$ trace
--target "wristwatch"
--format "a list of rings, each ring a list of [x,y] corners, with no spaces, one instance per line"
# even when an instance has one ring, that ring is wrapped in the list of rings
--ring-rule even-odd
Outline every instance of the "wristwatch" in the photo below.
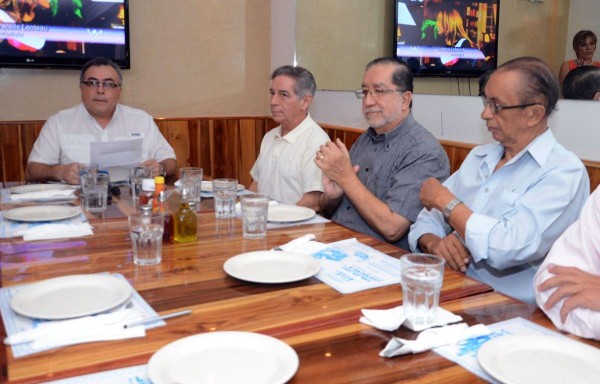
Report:
[[[450,215],[453,209],[458,205],[463,203],[462,201],[457,198],[455,198],[449,202],[446,206],[443,211],[443,215],[446,221],[449,220]]]

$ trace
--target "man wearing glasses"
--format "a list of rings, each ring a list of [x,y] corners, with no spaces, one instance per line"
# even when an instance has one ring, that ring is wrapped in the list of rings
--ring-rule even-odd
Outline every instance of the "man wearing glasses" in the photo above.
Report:
[[[546,64],[536,58],[525,57],[512,60],[499,67],[489,78],[484,88],[482,117],[496,143],[476,147],[471,151],[458,170],[442,184],[434,179],[425,180],[419,197],[425,207],[411,228],[409,238],[411,250],[436,254],[444,257],[449,267],[489,284],[497,290],[515,298],[535,304],[533,277],[552,244],[567,227],[577,219],[589,192],[589,179],[582,161],[557,142],[547,124],[549,115],[555,108],[559,93],[558,82]]]
[[[177,168],[174,151],[159,131],[151,116],[144,111],[119,104],[122,82],[122,74],[117,64],[105,58],[95,58],[85,64],[80,73],[80,87],[82,103],[72,108],[62,111],[48,119],[44,125],[29,157],[26,172],[27,181],[61,181],[73,184],[79,183],[78,163],[90,163],[90,143],[143,139],[141,164],[158,169],[160,164],[167,176],[174,175]]]
[[[443,181],[449,174],[449,164],[447,156],[440,144],[428,131],[415,121],[411,113],[413,82],[412,73],[406,64],[394,58],[379,58],[369,63],[366,68],[361,90],[356,91],[357,98],[362,99],[362,112],[370,127],[356,140],[349,152],[340,140],[322,145],[316,154],[315,162],[323,172],[324,192],[321,196],[320,205],[325,214],[332,214],[332,220],[355,230],[408,249],[407,235],[409,227],[423,207],[418,196],[422,182],[430,176]]]

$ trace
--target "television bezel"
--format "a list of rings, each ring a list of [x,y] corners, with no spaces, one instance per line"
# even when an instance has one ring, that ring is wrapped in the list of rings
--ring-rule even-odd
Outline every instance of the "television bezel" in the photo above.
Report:
[[[62,57],[46,57],[21,55],[17,56],[8,56],[0,54],[0,68],[51,69],[81,69],[86,62],[94,57],[79,57],[75,58],[66,56]],[[130,54],[129,11],[129,0],[123,0],[125,28],[124,27],[125,37],[125,42],[124,46],[125,52],[125,57],[121,59],[117,59],[113,57],[106,57],[115,62],[122,69],[130,69],[131,63]]]
[[[494,54],[495,56],[495,61],[494,65],[487,69],[474,71],[470,70],[465,70],[457,68],[452,68],[435,72],[425,72],[415,71],[411,68],[412,73],[414,77],[460,78],[477,78],[479,77],[489,70],[493,70],[497,68],[498,64],[498,44],[500,17],[500,6],[501,0],[490,0],[496,2],[497,6],[497,17],[495,30],[496,32],[496,42]],[[393,25],[392,51],[394,57],[405,61],[407,61],[397,55],[397,48],[398,40],[396,31],[398,14],[398,3],[410,1],[411,0],[395,0],[394,4]],[[485,0],[472,0],[476,2],[485,2]],[[452,0],[444,0],[448,2]]]

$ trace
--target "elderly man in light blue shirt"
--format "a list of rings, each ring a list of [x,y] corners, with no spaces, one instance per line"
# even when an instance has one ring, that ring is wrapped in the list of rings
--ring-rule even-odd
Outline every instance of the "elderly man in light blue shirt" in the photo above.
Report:
[[[433,253],[445,257],[448,266],[486,283],[503,293],[524,301],[535,303],[533,276],[553,243],[566,228],[577,219],[589,193],[589,178],[582,162],[557,142],[547,125],[548,116],[555,108],[559,91],[558,83],[548,66],[538,59],[525,57],[512,60],[499,67],[491,76],[486,84],[483,97],[484,109],[481,115],[493,137],[498,143],[475,147],[464,161],[460,169],[442,184],[434,179],[428,179],[423,184],[420,195],[424,208],[410,229],[409,242],[411,250]]]

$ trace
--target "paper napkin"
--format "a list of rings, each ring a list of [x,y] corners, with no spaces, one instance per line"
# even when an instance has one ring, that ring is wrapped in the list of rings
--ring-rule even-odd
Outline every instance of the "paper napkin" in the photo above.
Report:
[[[416,340],[406,340],[401,338],[393,337],[379,355],[382,357],[389,357],[411,353],[414,354],[424,352],[434,348],[449,345],[455,345],[460,341],[475,337],[486,335],[491,332],[489,328],[484,325],[480,324],[469,327],[466,323],[460,323],[446,326],[427,329],[419,334]]]
[[[65,190],[49,190],[17,194],[10,194],[10,200],[15,202],[35,200],[64,200],[67,198],[75,198],[74,189],[69,189]]]
[[[143,325],[125,328],[125,323],[139,319],[141,315],[134,309],[123,309],[110,313],[73,319],[40,323],[36,328],[14,334],[4,340],[5,345],[12,345],[31,341],[33,349],[46,349],[95,341],[126,339],[145,336],[145,329]]]
[[[41,240],[48,239],[80,237],[93,234],[92,227],[89,223],[66,223],[54,224],[44,224],[31,227],[15,233],[16,236],[22,236],[25,241]]]
[[[307,243],[315,239],[315,235],[313,234],[307,234],[303,236],[302,236],[291,241],[274,248],[276,250],[291,252],[302,247]]]
[[[462,317],[454,314],[438,306],[436,319],[432,324],[426,325],[419,324],[415,325],[408,319],[404,313],[403,306],[398,306],[393,308],[385,310],[367,309],[361,310],[363,316],[358,320],[362,323],[386,331],[393,331],[397,329],[402,325],[414,331],[420,331],[429,328],[458,322],[462,321]]]

